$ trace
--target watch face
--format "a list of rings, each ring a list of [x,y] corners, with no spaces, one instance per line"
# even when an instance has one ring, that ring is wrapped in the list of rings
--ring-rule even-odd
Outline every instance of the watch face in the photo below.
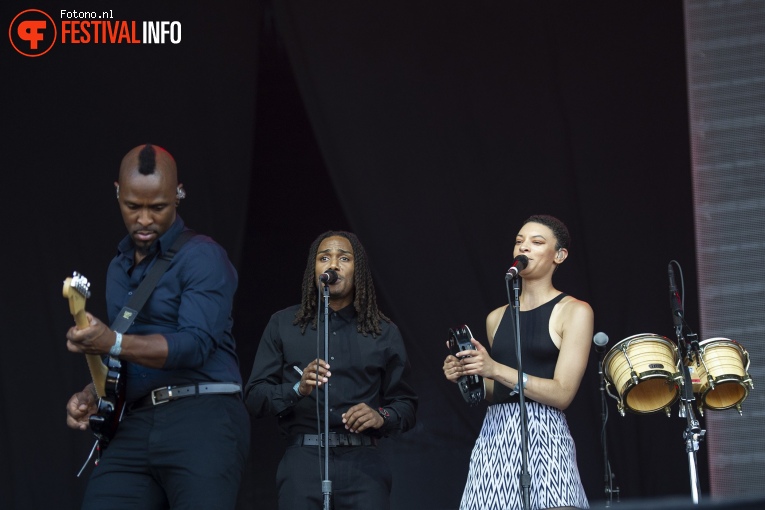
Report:
[[[389,412],[385,409],[381,407],[377,409],[379,413],[384,419],[388,419],[390,416]]]

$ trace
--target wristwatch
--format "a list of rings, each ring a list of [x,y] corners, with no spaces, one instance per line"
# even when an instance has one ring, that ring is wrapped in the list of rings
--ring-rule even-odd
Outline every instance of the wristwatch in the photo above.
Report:
[[[389,418],[390,418],[390,414],[387,410],[382,407],[379,407],[377,411],[381,416],[386,423]]]

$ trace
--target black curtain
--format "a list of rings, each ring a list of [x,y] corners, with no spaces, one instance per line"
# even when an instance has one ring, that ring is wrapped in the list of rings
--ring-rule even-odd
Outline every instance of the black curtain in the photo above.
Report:
[[[676,258],[684,270],[689,321],[696,321],[695,266],[682,7],[682,2],[614,3],[398,2],[372,7],[348,1],[325,4],[273,0],[273,16],[322,155],[349,222],[366,245],[387,310],[405,333],[421,404],[417,429],[384,445],[397,475],[394,491],[394,508],[455,508],[460,497],[470,450],[484,411],[469,408],[441,373],[447,327],[466,322],[482,340],[486,313],[508,302],[503,275],[511,261],[514,236],[522,221],[531,214],[548,213],[564,219],[573,233],[572,255],[556,277],[558,287],[593,304],[596,330],[608,333],[612,344],[634,334],[651,333],[675,340],[667,300],[667,263]],[[685,420],[660,414],[618,416],[614,401],[609,399],[608,447],[622,499],[691,493],[684,438]],[[604,499],[599,380],[595,352],[577,398],[567,412],[587,493],[593,501]],[[707,472],[703,446],[699,454],[703,482]]]
[[[404,332],[421,403],[416,429],[382,446],[394,469],[394,508],[456,508],[485,406],[469,408],[440,372],[448,327],[465,322],[483,342],[485,314],[507,302],[503,275],[512,258],[513,238],[525,216],[552,213],[567,222],[574,238],[570,258],[556,276],[556,286],[594,306],[597,328],[615,341],[643,332],[673,337],[667,297],[666,264],[676,258],[684,268],[687,316],[695,326],[697,309],[682,10],[681,1],[615,3],[402,2],[370,5],[353,2],[235,2],[216,7],[135,1],[114,11],[123,20],[181,20],[184,40],[177,46],[59,46],[39,59],[23,58],[6,45],[4,78],[12,92],[5,97],[2,190],[6,223],[4,321],[8,326],[0,371],[3,412],[0,422],[0,498],[3,508],[78,507],[84,481],[74,477],[92,444],[89,436],[65,428],[64,403],[88,381],[84,360],[65,351],[64,333],[71,323],[59,286],[76,269],[94,282],[89,310],[103,316],[103,274],[123,231],[111,189],[122,154],[147,140],[173,152],[190,195],[179,211],[192,227],[216,238],[226,248],[241,274],[234,319],[243,377],[248,377],[259,338],[271,313],[297,302],[308,246],[315,236],[327,229],[354,229],[368,250],[382,306]],[[622,500],[689,494],[688,464],[682,435],[686,421],[660,414],[617,416],[614,400],[609,400],[608,445]],[[587,493],[593,502],[603,499],[597,359],[594,352],[577,398],[567,412]],[[252,420],[253,448],[239,508],[275,508],[274,474],[282,449],[274,419]],[[708,486],[704,443],[698,451],[703,490]],[[8,24],[21,9],[2,6]],[[65,5],[38,5],[54,16]]]

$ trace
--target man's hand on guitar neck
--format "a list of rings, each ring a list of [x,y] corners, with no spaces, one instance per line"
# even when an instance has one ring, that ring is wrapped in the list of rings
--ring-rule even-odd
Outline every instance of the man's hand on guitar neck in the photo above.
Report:
[[[80,330],[76,325],[70,328],[66,335],[67,341],[67,347],[70,352],[98,355],[108,354],[111,348],[115,343],[116,339],[116,335],[114,331],[110,330],[104,323],[89,313],[87,315],[89,326]]]
[[[89,416],[97,412],[97,405],[98,399],[93,384],[89,383],[82,391],[77,393],[72,396],[66,406],[67,416],[67,425],[71,428],[81,430],[87,430],[89,427]]]
[[[150,334],[144,335],[124,334],[122,338],[121,352],[118,356],[120,360],[136,363],[150,368],[163,368],[168,357],[168,344],[164,336],[160,334]],[[66,335],[67,341],[67,349],[71,352],[95,355],[103,355],[110,354],[110,350],[116,343],[116,333],[110,329],[107,325],[89,313],[86,314],[90,325],[81,329],[76,326],[71,327]]]

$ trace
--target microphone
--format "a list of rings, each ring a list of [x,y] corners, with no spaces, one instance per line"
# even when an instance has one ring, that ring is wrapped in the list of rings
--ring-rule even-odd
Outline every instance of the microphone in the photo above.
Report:
[[[606,388],[603,368],[604,354],[606,347],[609,340],[608,336],[603,332],[599,332],[594,335],[593,340],[596,352],[599,354],[598,369],[600,382],[601,400],[602,416],[605,421],[606,416],[605,392]]]
[[[670,262],[668,266],[669,289],[670,301],[670,305],[672,313],[674,325],[676,329],[682,327],[682,319],[684,314],[681,300],[676,287],[672,263]]]
[[[335,270],[328,269],[323,273],[319,275],[319,280],[327,285],[335,283],[338,279],[338,276]]]
[[[607,344],[609,340],[608,336],[604,332],[599,332],[594,335],[593,340],[595,347],[596,352],[601,353],[605,351]]]
[[[506,279],[512,279],[516,278],[521,271],[527,267],[528,261],[528,257],[524,255],[518,255],[514,260],[513,264],[511,266],[508,270],[506,274]]]

